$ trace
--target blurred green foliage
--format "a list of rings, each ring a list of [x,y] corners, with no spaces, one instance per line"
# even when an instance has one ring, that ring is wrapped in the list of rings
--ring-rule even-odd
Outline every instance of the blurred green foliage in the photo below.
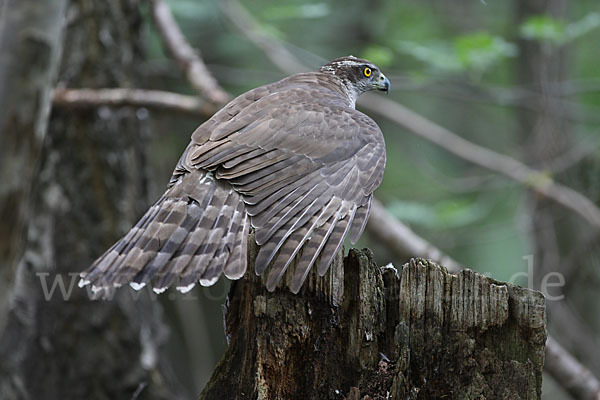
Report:
[[[507,57],[515,56],[517,52],[516,46],[500,37],[484,32],[476,32],[458,36],[449,42],[440,42],[423,45],[418,43],[403,41],[399,43],[398,50],[416,58],[427,66],[437,69],[443,72],[474,71],[480,73],[493,66]]]
[[[600,27],[600,13],[591,12],[578,21],[571,23],[567,23],[547,15],[542,15],[531,17],[520,26],[520,33],[523,38],[527,39],[545,41],[559,45],[563,45],[581,37]]]

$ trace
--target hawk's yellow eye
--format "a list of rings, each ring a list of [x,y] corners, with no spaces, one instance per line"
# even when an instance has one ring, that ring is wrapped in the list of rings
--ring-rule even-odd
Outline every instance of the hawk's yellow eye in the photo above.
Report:
[[[366,77],[368,77],[372,74],[372,70],[368,67],[366,67],[363,72]]]

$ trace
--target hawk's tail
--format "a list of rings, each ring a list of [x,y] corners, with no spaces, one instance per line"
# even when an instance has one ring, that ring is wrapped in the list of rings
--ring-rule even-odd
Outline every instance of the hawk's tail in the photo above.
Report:
[[[230,279],[239,279],[246,271],[247,236],[250,224],[242,198],[229,184],[217,181],[208,172],[194,171],[184,175],[154,204],[131,230],[93,263],[89,269],[81,274],[80,287],[90,283],[94,290],[108,289],[128,283],[137,290],[150,282],[154,291],[160,293],[175,283],[178,289],[185,293],[199,281],[204,286],[213,285],[223,272]]]

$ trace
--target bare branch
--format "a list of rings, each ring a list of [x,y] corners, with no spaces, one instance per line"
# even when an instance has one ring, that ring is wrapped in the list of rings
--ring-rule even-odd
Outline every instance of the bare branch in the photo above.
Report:
[[[374,199],[371,206],[371,214],[367,225],[367,229],[371,235],[379,240],[399,257],[403,258],[420,257],[427,258],[437,262],[447,268],[450,272],[455,273],[463,268],[460,264],[444,253],[432,244],[416,234],[407,226],[399,221],[392,215],[388,212],[378,200]]]
[[[574,358],[557,342],[552,337],[548,337],[546,344],[545,370],[576,399],[596,400],[600,400],[600,383],[596,377],[587,368],[582,365]]]
[[[179,94],[165,91],[134,89],[110,88],[108,89],[55,89],[53,95],[53,104],[55,107],[72,108],[92,108],[102,106],[123,106],[144,107],[160,109],[202,116],[208,118],[213,115],[216,110],[215,106],[205,101],[198,97]]]
[[[231,97],[223,90],[207,68],[200,56],[198,51],[192,48],[185,38],[167,4],[162,0],[151,0],[154,21],[163,40],[169,51],[179,64],[184,71],[189,82],[198,92],[202,94],[210,101],[216,104],[225,104]]]
[[[306,71],[306,67],[296,60],[295,56],[277,41],[275,40],[262,29],[260,25],[244,7],[239,2],[232,0],[221,0],[220,4],[223,11],[234,25],[252,42],[266,53],[270,60],[281,70],[290,74]]]

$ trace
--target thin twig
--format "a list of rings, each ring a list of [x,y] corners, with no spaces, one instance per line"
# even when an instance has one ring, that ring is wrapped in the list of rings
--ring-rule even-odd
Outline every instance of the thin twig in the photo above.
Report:
[[[57,107],[70,108],[93,108],[101,106],[123,106],[144,107],[160,109],[202,116],[206,118],[212,116],[216,110],[215,106],[195,96],[183,95],[171,92],[152,90],[115,88],[95,89],[61,89],[54,89],[53,98],[53,105]]]
[[[220,4],[223,11],[234,25],[252,42],[264,51],[269,58],[279,69],[288,74],[292,74],[306,71],[307,69],[303,64],[297,61],[295,56],[286,48],[270,37],[260,25],[242,5],[238,1],[222,0]]]
[[[570,188],[555,182],[548,175],[529,167],[521,162],[466,140],[455,133],[427,119],[413,111],[395,102],[376,95],[366,94],[362,96],[361,107],[377,113],[459,157],[489,170],[499,173],[516,181],[532,189],[541,195],[553,200],[574,212],[590,223],[595,229],[600,229],[600,210],[595,204],[582,194]],[[232,0],[222,1],[224,12],[241,32],[266,54],[275,65],[287,73],[293,73],[307,69],[302,63],[283,46],[263,31],[255,28],[260,26],[238,1]]]
[[[578,164],[584,159],[589,156],[597,153],[600,146],[599,144],[587,141],[582,142],[562,154],[554,158],[551,162],[549,169],[554,175],[569,169]]]
[[[574,358],[557,342],[553,338],[548,337],[546,344],[545,370],[571,394],[575,399],[600,400],[600,383],[596,377],[587,368],[582,365]]]
[[[193,87],[210,101],[216,104],[222,105],[226,103],[230,98],[226,91],[221,88],[217,81],[212,75],[204,63],[198,51],[193,48],[185,38],[167,4],[162,0],[151,0],[153,16],[156,25],[165,45],[184,71],[188,80]]]

